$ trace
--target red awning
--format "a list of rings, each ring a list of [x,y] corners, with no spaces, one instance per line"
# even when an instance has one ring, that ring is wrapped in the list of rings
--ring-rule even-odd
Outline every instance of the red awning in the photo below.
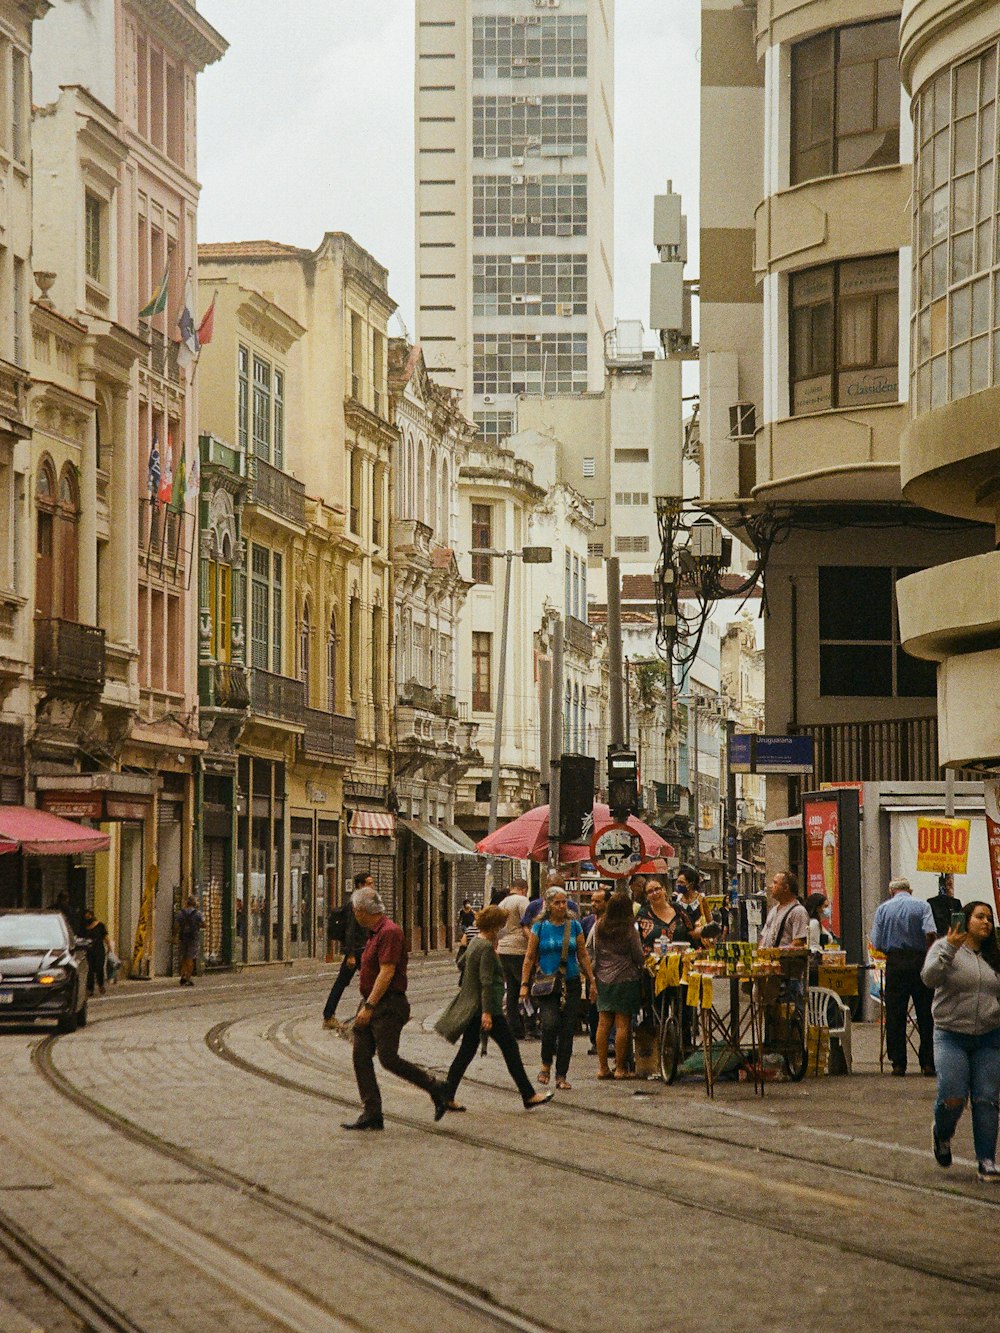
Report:
[[[15,843],[0,839],[0,855],[7,853],[13,852],[17,850],[17,844]]]
[[[359,810],[355,810],[351,817],[349,828],[349,836],[394,836],[396,831],[396,822],[395,815],[387,812],[375,812]]]
[[[36,855],[68,855],[106,850],[110,842],[108,835],[38,809],[21,806],[0,806],[0,850],[8,842],[14,845],[9,850],[19,848],[26,853]]]

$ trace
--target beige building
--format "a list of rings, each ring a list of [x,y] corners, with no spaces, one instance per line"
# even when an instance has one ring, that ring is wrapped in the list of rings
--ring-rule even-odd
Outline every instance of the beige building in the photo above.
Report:
[[[904,495],[913,502],[940,513],[991,525],[985,549],[996,546],[1000,468],[997,427],[1000,416],[1000,236],[997,232],[996,178],[1000,166],[996,124],[1000,15],[993,3],[918,3],[903,4],[901,66],[914,127],[912,307],[911,420],[902,434],[901,459]],[[899,587],[901,631],[907,651],[936,663],[940,758],[943,765],[995,765],[1000,754],[1000,721],[993,702],[1000,660],[995,638],[1000,617],[997,595],[998,552],[980,548],[982,552],[909,577]]]
[[[416,185],[418,336],[432,374],[461,391],[464,410],[473,416],[487,442],[495,444],[511,433],[517,394],[579,392],[602,387],[604,338],[613,321],[613,208],[614,0],[418,0],[416,48]]]
[[[258,297],[296,335],[279,339],[262,327],[256,344],[251,337],[261,316],[248,313],[241,344],[246,350],[246,376],[240,376],[240,361],[221,359],[218,373],[225,385],[216,418],[203,424],[226,439],[247,423],[251,454],[281,475],[284,494],[300,492],[295,519],[269,513],[270,546],[262,537],[259,567],[261,630],[255,666],[251,568],[250,666],[281,678],[287,702],[306,683],[309,694],[295,705],[322,712],[342,730],[339,753],[322,757],[312,746],[284,772],[287,785],[282,792],[275,763],[290,764],[293,746],[270,756],[268,822],[276,823],[279,799],[288,803],[289,883],[310,864],[314,877],[323,873],[328,904],[340,898],[328,881],[338,880],[340,892],[353,873],[370,870],[389,904],[395,896],[395,817],[391,799],[394,759],[391,732],[393,697],[390,465],[397,438],[388,391],[388,321],[396,307],[387,290],[387,271],[346,234],[328,232],[315,252],[269,241],[212,244],[200,247],[204,297],[225,284]],[[268,583],[272,619],[275,600],[274,552],[279,552],[283,636],[278,659],[274,640],[263,642],[264,588]],[[308,558],[298,579],[277,544],[279,531]],[[272,950],[291,946],[292,908],[285,927],[271,923]],[[275,387],[280,387],[283,451],[275,454]],[[266,433],[262,418],[269,401],[272,423]],[[338,861],[328,859],[334,841],[342,851]],[[260,506],[247,524],[265,522]],[[240,393],[246,394],[246,416],[241,418]],[[302,386],[285,398],[285,383]],[[259,403],[260,429],[253,423]]]
[[[933,673],[903,649],[896,608],[896,582],[911,571],[992,546],[992,533],[927,512],[925,498],[900,486],[900,440],[909,416],[913,135],[898,78],[900,4],[772,0],[734,8],[720,0],[703,0],[701,263],[701,453],[703,498],[766,562],[766,732],[811,734],[816,744],[816,771],[807,781],[928,779],[937,776]],[[779,777],[768,782],[768,816],[783,816],[797,798],[798,782]]]

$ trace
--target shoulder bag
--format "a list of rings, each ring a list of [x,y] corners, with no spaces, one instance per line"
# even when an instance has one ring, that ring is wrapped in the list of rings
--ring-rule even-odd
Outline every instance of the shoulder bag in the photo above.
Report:
[[[567,920],[564,929],[560,963],[555,973],[544,973],[537,971],[531,989],[531,996],[536,999],[554,996],[561,997],[563,992],[563,983],[566,973],[570,939],[572,928],[572,920]]]

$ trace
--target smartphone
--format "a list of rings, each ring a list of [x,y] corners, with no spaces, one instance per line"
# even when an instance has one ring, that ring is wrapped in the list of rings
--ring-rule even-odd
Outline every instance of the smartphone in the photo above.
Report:
[[[965,930],[965,916],[963,911],[952,912],[950,920],[951,929],[957,931]]]

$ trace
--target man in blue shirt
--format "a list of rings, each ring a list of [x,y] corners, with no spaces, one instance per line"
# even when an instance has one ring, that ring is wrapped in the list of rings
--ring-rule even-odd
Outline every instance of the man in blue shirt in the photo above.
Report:
[[[905,1076],[907,1063],[906,1023],[909,1000],[913,1000],[919,1035],[918,1058],[922,1074],[929,1077],[935,1074],[933,1052],[932,992],[921,980],[920,973],[927,950],[936,938],[934,918],[927,902],[913,898],[909,882],[904,878],[895,878],[888,885],[890,897],[877,908],[870,937],[873,948],[886,954],[885,991],[884,995],[886,1050],[892,1065],[892,1075]]]

